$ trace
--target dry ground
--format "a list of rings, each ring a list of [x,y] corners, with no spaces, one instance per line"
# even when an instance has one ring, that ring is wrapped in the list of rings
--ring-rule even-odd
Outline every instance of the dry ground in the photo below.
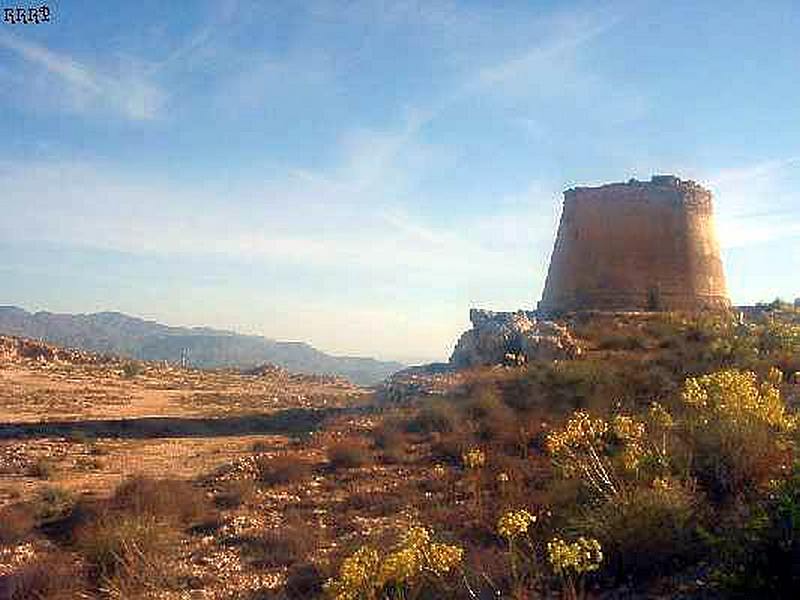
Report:
[[[250,482],[257,476],[256,462],[284,453],[302,461],[325,466],[325,438],[335,434],[323,434],[311,444],[307,435],[320,428],[323,418],[336,418],[344,426],[364,426],[349,416],[336,417],[336,411],[361,405],[370,392],[336,379],[294,376],[278,370],[251,376],[230,372],[210,372],[140,364],[141,372],[127,376],[120,364],[76,364],[22,360],[0,362],[0,508],[32,499],[55,487],[74,496],[108,497],[119,483],[133,475],[192,480],[212,498],[231,481]],[[325,510],[316,510],[314,497],[322,504],[339,491],[323,474],[313,474],[302,483],[254,487],[241,506],[221,510],[220,528],[214,534],[186,536],[176,557],[175,570],[183,572],[185,584],[158,596],[199,598],[244,597],[247,592],[279,585],[286,568],[251,568],[235,541],[251,534],[257,536],[272,528],[281,528],[288,509],[303,503],[306,514],[318,514],[318,524],[303,517],[303,527],[325,528]],[[0,579],[31,560],[50,542],[39,539],[0,548]],[[318,549],[313,543],[305,550],[310,557]]]
[[[432,494],[425,485],[432,479],[429,446],[404,439],[401,445],[402,459],[387,459],[371,433],[382,417],[371,412],[373,392],[333,378],[302,376],[269,369],[260,375],[244,375],[230,371],[202,371],[136,362],[133,375],[122,362],[76,364],[65,362],[0,358],[0,521],[6,508],[33,502],[54,490],[73,499],[103,500],[112,496],[118,485],[133,476],[187,480],[214,505],[214,526],[183,531],[164,568],[169,574],[136,598],[281,598],[288,575],[303,565],[321,569],[317,581],[327,576],[343,554],[364,541],[383,543],[431,508]],[[0,546],[0,598],[4,579],[54,552],[68,552],[77,562],[84,559],[68,544],[61,543],[40,526],[22,540]],[[289,474],[272,479],[263,472],[282,460],[290,465]],[[355,445],[355,457],[331,460],[333,447]],[[288,597],[314,597],[318,594],[301,590]],[[89,597],[109,597],[95,588]],[[451,489],[440,480],[436,492]]]

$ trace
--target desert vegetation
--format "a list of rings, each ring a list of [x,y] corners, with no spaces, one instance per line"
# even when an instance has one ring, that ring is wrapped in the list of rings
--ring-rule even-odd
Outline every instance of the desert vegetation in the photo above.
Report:
[[[790,597],[800,582],[800,467],[797,444],[800,437],[800,328],[791,307],[774,306],[756,318],[730,314],[579,315],[564,319],[586,351],[574,360],[540,362],[518,367],[484,367],[426,382],[371,393],[316,381],[284,383],[229,372],[157,371],[151,366],[4,364],[1,374],[3,413],[0,476],[0,589],[8,598],[332,598],[339,599],[671,597]],[[104,392],[115,400],[114,421],[81,400]],[[46,422],[24,400],[41,398],[46,389],[52,409]],[[156,408],[169,423],[146,421]]]

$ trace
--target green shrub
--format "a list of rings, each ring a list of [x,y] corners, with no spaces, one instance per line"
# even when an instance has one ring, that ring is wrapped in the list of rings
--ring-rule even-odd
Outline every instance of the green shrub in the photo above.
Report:
[[[606,364],[589,360],[564,361],[542,365],[531,371],[531,376],[535,378],[539,390],[546,400],[546,407],[553,412],[565,412],[581,408],[605,408],[614,397],[619,398],[618,390],[623,387],[617,374]]]
[[[387,516],[398,512],[413,502],[414,498],[409,496],[409,487],[396,487],[389,493],[379,490],[358,490],[349,494],[338,510],[345,512],[355,512],[372,516]]]
[[[479,439],[490,442],[495,441],[513,444],[518,441],[520,432],[519,419],[513,410],[503,402],[497,390],[492,387],[483,386],[478,388],[466,402],[464,407],[464,411],[472,426],[473,431]]]
[[[122,367],[123,376],[126,378],[132,378],[136,377],[140,375],[144,372],[144,368],[140,363],[134,362],[128,362]]]
[[[101,470],[104,466],[104,462],[100,459],[95,457],[79,457],[76,461],[75,468],[79,471],[89,472]]]
[[[776,483],[767,497],[753,507],[744,526],[737,530],[727,530],[710,536],[714,543],[714,555],[719,561],[714,577],[728,596],[746,598],[765,597],[774,598],[795,598],[800,584],[800,466],[796,465],[789,477]]]
[[[289,568],[285,589],[288,600],[302,600],[320,597],[323,591],[323,586],[325,579],[324,575],[314,564],[308,563],[300,563]]]
[[[604,562],[606,572],[621,580],[631,578],[637,581],[650,576],[660,576],[675,572],[696,560],[703,549],[696,529],[699,524],[698,502],[693,493],[675,481],[658,481],[654,488],[635,488],[597,506],[590,506],[576,521],[575,526],[581,533],[601,540],[606,557]]]
[[[431,447],[431,456],[434,460],[452,465],[460,465],[462,455],[465,450],[473,445],[472,438],[469,436],[454,434],[451,435],[437,436],[432,440]]]
[[[266,440],[258,440],[252,444],[251,449],[253,452],[260,453],[267,452],[273,448],[274,444]]]
[[[460,428],[460,416],[458,408],[450,402],[443,400],[437,400],[430,402],[423,406],[415,416],[408,421],[405,428],[408,433],[426,434],[435,433],[452,433],[456,431]]]
[[[66,489],[54,486],[46,486],[40,490],[33,504],[37,520],[41,523],[47,523],[66,518],[74,509],[76,502],[74,495]]]
[[[598,340],[598,348],[602,350],[613,350],[632,351],[641,350],[646,347],[645,342],[641,335],[618,333],[609,333]]]
[[[279,529],[270,529],[257,536],[249,536],[241,540],[242,546],[242,555],[249,564],[261,568],[272,568],[285,567],[304,560],[307,554],[314,546],[314,532],[306,527],[284,526]]]
[[[403,432],[404,426],[404,422],[399,419],[386,419],[372,431],[372,435],[375,445],[381,452],[381,456],[384,462],[391,464],[404,462],[408,459],[407,451],[408,443],[406,437]]]

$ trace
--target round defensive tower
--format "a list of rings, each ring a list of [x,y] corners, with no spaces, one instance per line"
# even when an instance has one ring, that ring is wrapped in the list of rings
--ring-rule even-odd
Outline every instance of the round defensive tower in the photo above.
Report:
[[[715,228],[711,193],[696,183],[671,176],[653,176],[649,182],[614,183],[593,188],[579,187],[565,191],[563,210],[539,310],[546,312],[593,310],[683,310],[722,309],[730,307]]]

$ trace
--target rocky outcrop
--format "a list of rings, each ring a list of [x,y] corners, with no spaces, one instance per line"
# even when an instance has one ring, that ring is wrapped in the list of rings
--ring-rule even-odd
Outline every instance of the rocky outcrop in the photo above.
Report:
[[[113,358],[75,349],[58,347],[41,341],[9,336],[0,336],[0,363],[14,363],[28,361],[43,363],[99,364],[114,362]]]
[[[552,321],[540,320],[534,311],[500,312],[472,309],[469,314],[473,327],[461,336],[450,359],[450,364],[456,368],[466,368],[476,366],[503,364],[517,365],[536,360],[570,359],[580,354],[580,347],[567,328]]]

